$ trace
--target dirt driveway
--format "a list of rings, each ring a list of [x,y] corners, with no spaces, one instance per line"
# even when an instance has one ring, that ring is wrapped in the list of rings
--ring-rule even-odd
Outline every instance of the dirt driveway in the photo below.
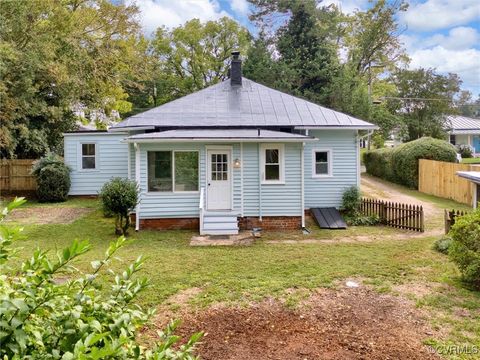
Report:
[[[402,203],[421,205],[424,209],[425,219],[427,229],[424,234],[425,236],[442,234],[442,228],[437,226],[443,218],[443,210],[430,202],[421,200],[403,193],[391,186],[370,176],[362,176],[361,183],[361,187],[362,193],[366,196],[378,199]]]

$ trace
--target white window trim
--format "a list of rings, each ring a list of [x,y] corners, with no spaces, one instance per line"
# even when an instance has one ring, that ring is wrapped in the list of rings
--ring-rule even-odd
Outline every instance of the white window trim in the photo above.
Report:
[[[99,149],[98,142],[94,141],[83,141],[78,144],[78,158],[77,160],[78,164],[77,169],[78,167],[78,171],[85,172],[96,172],[100,171],[99,162]],[[83,144],[94,144],[95,148],[95,168],[90,168],[84,169],[83,166]]]
[[[261,182],[261,184],[268,185],[277,185],[275,184],[281,185],[285,184],[285,148],[284,144],[270,143],[264,143],[260,145],[260,166],[259,170]],[[279,149],[279,164],[280,170],[279,168],[280,180],[265,180],[265,164],[266,166],[265,152],[268,149]]]
[[[199,194],[201,185],[200,182],[200,150],[179,150],[163,149],[161,150],[146,150],[147,172],[147,190],[146,194],[156,195],[163,194]],[[172,191],[149,191],[148,181],[149,177],[148,156],[149,152],[172,152]],[[175,152],[198,152],[198,190],[194,191],[175,191]]]
[[[333,153],[332,149],[320,148],[313,148],[312,151],[312,178],[319,179],[325,178],[329,178],[333,177]],[[328,174],[316,174],[316,153],[318,152],[327,152],[328,164]]]

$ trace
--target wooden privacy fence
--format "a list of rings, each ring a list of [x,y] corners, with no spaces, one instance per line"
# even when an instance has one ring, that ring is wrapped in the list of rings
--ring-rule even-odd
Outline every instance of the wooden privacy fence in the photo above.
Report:
[[[455,175],[459,171],[480,171],[480,166],[475,165],[451,163],[431,160],[419,159],[419,185],[418,190],[421,192],[452,200],[469,205],[473,203],[475,189],[473,184],[467,180]]]
[[[9,160],[2,159],[0,162],[0,193],[30,192],[36,190],[36,183],[35,178],[31,173],[32,164],[36,160],[28,159],[17,159]]]
[[[457,217],[460,217],[465,215],[469,213],[467,211],[455,210],[445,210],[444,214],[445,226],[445,234],[448,234],[451,228],[455,223]]]
[[[390,202],[386,202],[381,200],[362,198],[361,211],[367,216],[371,216],[375,215],[379,217],[382,224],[392,227],[397,228],[410,230],[424,232],[424,214],[422,206]]]

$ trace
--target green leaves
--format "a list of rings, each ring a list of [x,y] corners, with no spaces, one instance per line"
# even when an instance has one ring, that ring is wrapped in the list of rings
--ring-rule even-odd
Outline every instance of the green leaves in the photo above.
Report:
[[[0,358],[19,359],[27,358],[42,359],[192,359],[194,346],[201,336],[197,334],[177,350],[170,348],[180,339],[173,334],[174,326],[170,326],[153,349],[147,350],[137,344],[137,332],[144,327],[153,312],[149,310],[145,311],[134,302],[139,293],[148,285],[147,280],[136,278],[136,274],[141,270],[143,260],[140,256],[122,272],[115,273],[108,267],[118,251],[129,243],[123,236],[110,243],[103,259],[92,261],[93,273],[82,274],[72,265],[75,260],[90,249],[89,241],[75,240],[67,247],[52,257],[45,251],[39,249],[35,250],[30,259],[22,264],[21,269],[14,274],[2,271],[0,277]],[[114,280],[110,289],[100,290],[95,283],[96,277],[106,268],[113,273]],[[0,240],[0,248],[3,252],[4,264],[10,259],[11,249],[5,246],[7,242],[3,236]],[[2,211],[3,216],[24,202],[19,198]],[[8,229],[8,243],[15,241],[17,232]],[[62,279],[66,274],[70,280],[66,282]]]

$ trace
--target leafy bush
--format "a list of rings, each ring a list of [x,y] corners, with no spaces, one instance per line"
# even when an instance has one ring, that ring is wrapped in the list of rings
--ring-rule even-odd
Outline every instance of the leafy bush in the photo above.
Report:
[[[71,184],[70,177],[70,168],[66,165],[60,157],[54,154],[49,154],[35,162],[32,168],[32,174],[35,175],[37,183],[37,195],[40,202],[62,202],[67,200]]]
[[[355,217],[347,217],[346,215],[345,219],[348,225],[355,226],[374,226],[380,224],[381,220],[379,216],[375,215],[367,216],[362,215],[358,215]]]
[[[462,158],[472,158],[473,156],[473,152],[471,147],[470,146],[461,144],[462,145],[457,145],[457,149]]]
[[[344,191],[342,198],[342,209],[345,215],[352,217],[358,216],[360,212],[361,200],[361,195],[360,191],[357,186],[353,186]]]
[[[433,245],[433,249],[443,254],[448,254],[450,248],[452,243],[452,238],[448,236],[445,236],[435,241]]]
[[[393,171],[391,161],[391,157],[393,150],[392,148],[384,148],[375,150],[364,153],[364,163],[368,174],[388,180],[393,181]]]
[[[425,137],[414,141],[403,144],[393,150],[392,157],[392,161],[394,177],[398,182],[411,188],[418,188],[418,159],[426,159],[449,162],[456,162],[456,158],[457,154],[454,146],[443,140],[442,140]]]
[[[480,286],[480,209],[472,213],[456,218],[455,224],[453,225],[449,234],[452,238],[452,243],[449,252],[449,256],[458,266],[465,280]]]
[[[22,263],[21,270],[12,275],[8,273],[8,266],[12,256],[12,244],[19,236],[19,230],[5,227],[2,222],[6,214],[24,202],[22,199],[15,199],[0,215],[0,297],[1,301],[0,322],[0,359],[156,359],[193,359],[194,344],[202,337],[200,333],[193,335],[187,343],[175,350],[171,347],[180,339],[172,334],[179,322],[171,322],[164,332],[159,333],[160,341],[151,349],[146,349],[137,343],[136,337],[154,311],[145,311],[138,305],[133,303],[137,296],[147,285],[146,279],[135,279],[136,274],[141,268],[143,261],[140,257],[119,275],[109,269],[114,279],[109,291],[100,289],[95,279],[107,268],[119,249],[125,245],[125,238],[121,237],[110,244],[103,259],[91,262],[92,270],[87,274],[82,274],[71,264],[75,259],[88,251],[91,245],[85,241],[74,241],[69,247],[58,253],[55,260],[47,256],[47,252],[37,249],[29,261]]]
[[[130,225],[131,224],[130,217],[131,212],[138,203],[139,189],[137,183],[128,179],[118,178],[114,178],[108,182],[105,183],[101,190],[100,195],[103,205],[104,213],[110,213],[114,215],[116,219],[115,222],[115,230],[117,235],[122,235],[126,236]]]
[[[418,159],[425,159],[450,162],[456,162],[456,150],[454,146],[443,140],[426,137],[400,145],[392,149],[383,149],[371,151],[366,153],[364,158],[366,167],[369,174],[413,188],[418,188]]]

